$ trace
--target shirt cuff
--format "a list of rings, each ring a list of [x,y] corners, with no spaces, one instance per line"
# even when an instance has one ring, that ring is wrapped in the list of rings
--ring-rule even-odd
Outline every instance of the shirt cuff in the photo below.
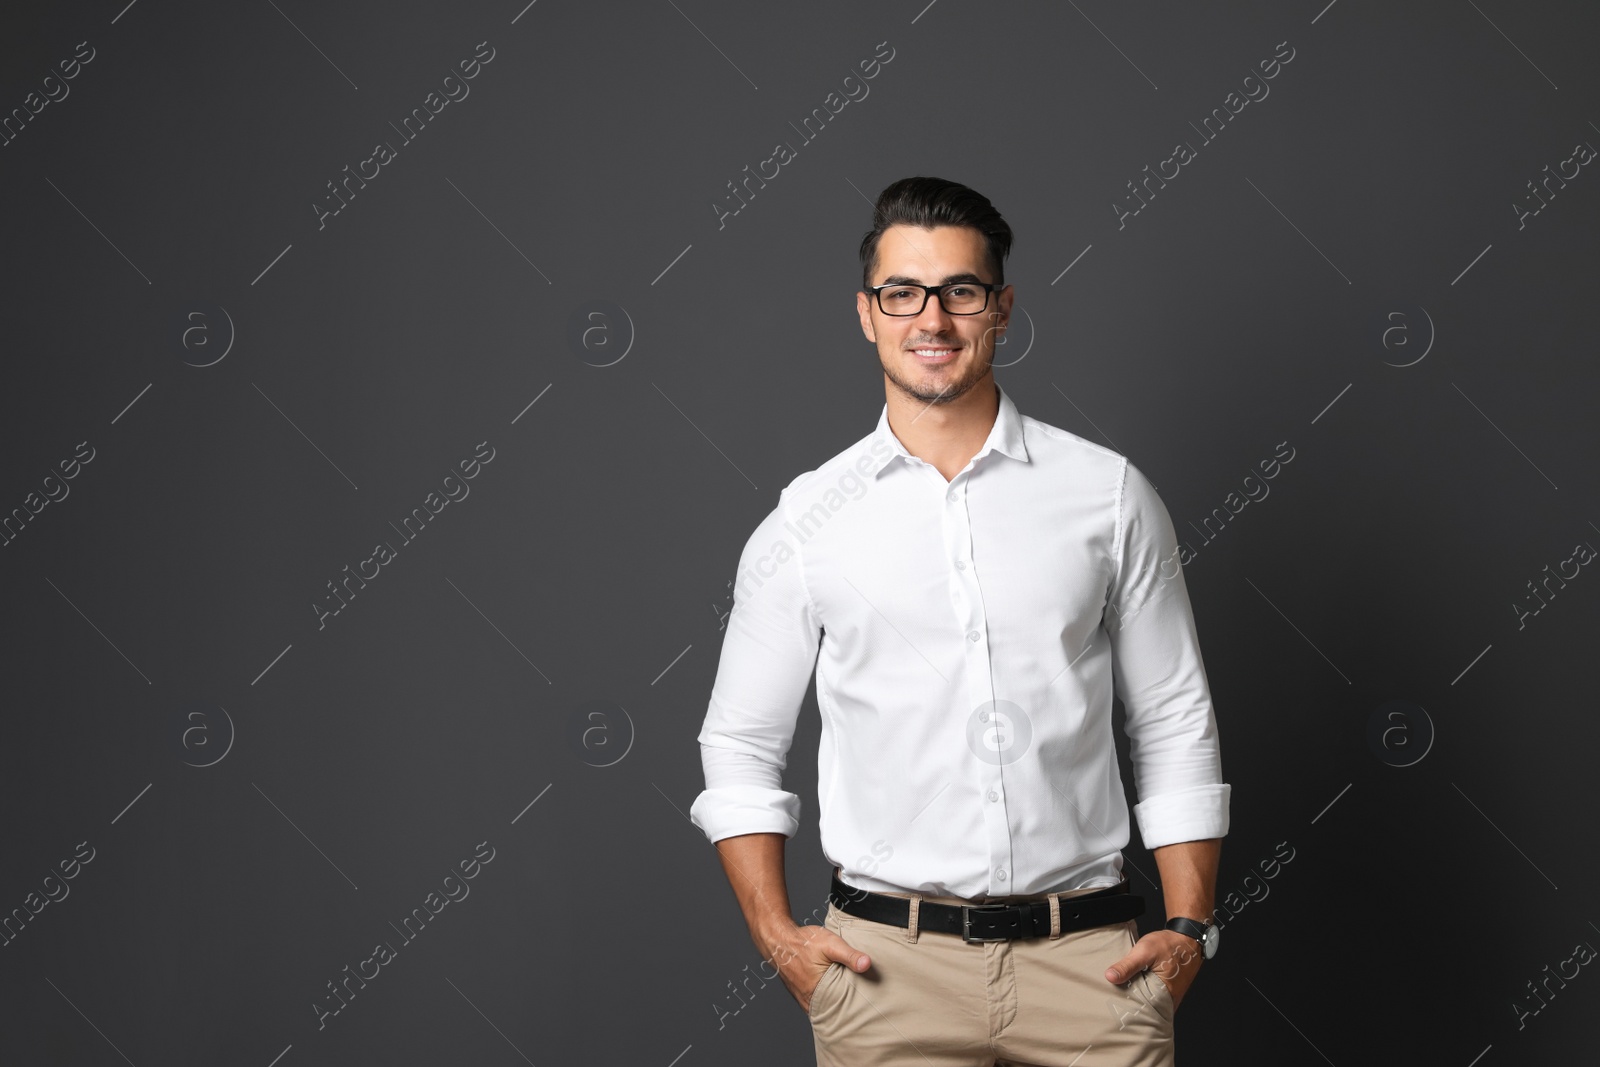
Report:
[[[1150,797],[1135,805],[1134,812],[1144,846],[1149,850],[1173,843],[1224,837],[1228,831],[1231,785],[1224,783],[1196,787]]]
[[[801,801],[798,795],[783,790],[747,785],[734,785],[706,789],[695,800],[689,812],[690,821],[713,843],[724,838],[753,833],[774,832],[791,838],[798,830]]]

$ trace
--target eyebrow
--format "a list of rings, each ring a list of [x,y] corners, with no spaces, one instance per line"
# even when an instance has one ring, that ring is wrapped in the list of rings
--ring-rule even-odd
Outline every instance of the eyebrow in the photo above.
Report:
[[[964,272],[955,274],[946,275],[939,284],[949,284],[959,282],[971,282],[983,284],[982,279],[973,272]],[[922,284],[919,279],[906,275],[895,274],[890,276],[881,283],[885,285],[900,284]]]

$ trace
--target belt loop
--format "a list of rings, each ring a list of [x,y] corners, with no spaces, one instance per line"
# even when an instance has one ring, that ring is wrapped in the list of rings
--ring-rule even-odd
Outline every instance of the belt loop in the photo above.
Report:
[[[921,895],[913,893],[910,897],[909,904],[908,925],[905,940],[909,943],[917,943],[919,932],[918,926]]]
[[[1053,892],[1048,894],[1050,917],[1050,931],[1049,938],[1053,940],[1059,938],[1061,931],[1059,893]]]

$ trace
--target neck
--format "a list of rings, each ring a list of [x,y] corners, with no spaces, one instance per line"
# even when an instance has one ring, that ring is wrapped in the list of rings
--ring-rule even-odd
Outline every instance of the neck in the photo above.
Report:
[[[910,454],[936,467],[948,482],[966,466],[988,437],[997,418],[999,407],[999,392],[991,373],[958,399],[945,403],[931,404],[901,391],[886,379],[886,399],[890,429]]]

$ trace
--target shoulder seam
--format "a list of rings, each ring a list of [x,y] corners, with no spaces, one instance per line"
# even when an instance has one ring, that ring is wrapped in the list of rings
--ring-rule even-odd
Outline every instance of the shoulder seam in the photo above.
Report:
[[[859,439],[846,448],[829,457],[817,466],[797,473],[784,488],[782,492],[804,489],[809,481],[819,476],[832,464],[854,459],[862,451],[862,447],[871,435],[869,434]],[[846,463],[847,468],[852,464]]]
[[[1078,443],[1110,458],[1126,460],[1124,455],[1072,432],[1024,415],[1024,427],[1035,429],[1059,441]]]
[[[805,595],[807,612],[820,628],[820,618],[816,610],[814,600],[806,578],[803,551],[803,543],[797,542],[795,547],[796,559],[802,589]],[[786,526],[792,527],[792,520],[788,507],[788,489],[780,494],[779,506]]]
[[[1124,508],[1126,493],[1127,472],[1129,464],[1128,458],[1124,455],[1121,459],[1117,492],[1115,523],[1112,548],[1113,586],[1121,581],[1121,561],[1124,533]]]

